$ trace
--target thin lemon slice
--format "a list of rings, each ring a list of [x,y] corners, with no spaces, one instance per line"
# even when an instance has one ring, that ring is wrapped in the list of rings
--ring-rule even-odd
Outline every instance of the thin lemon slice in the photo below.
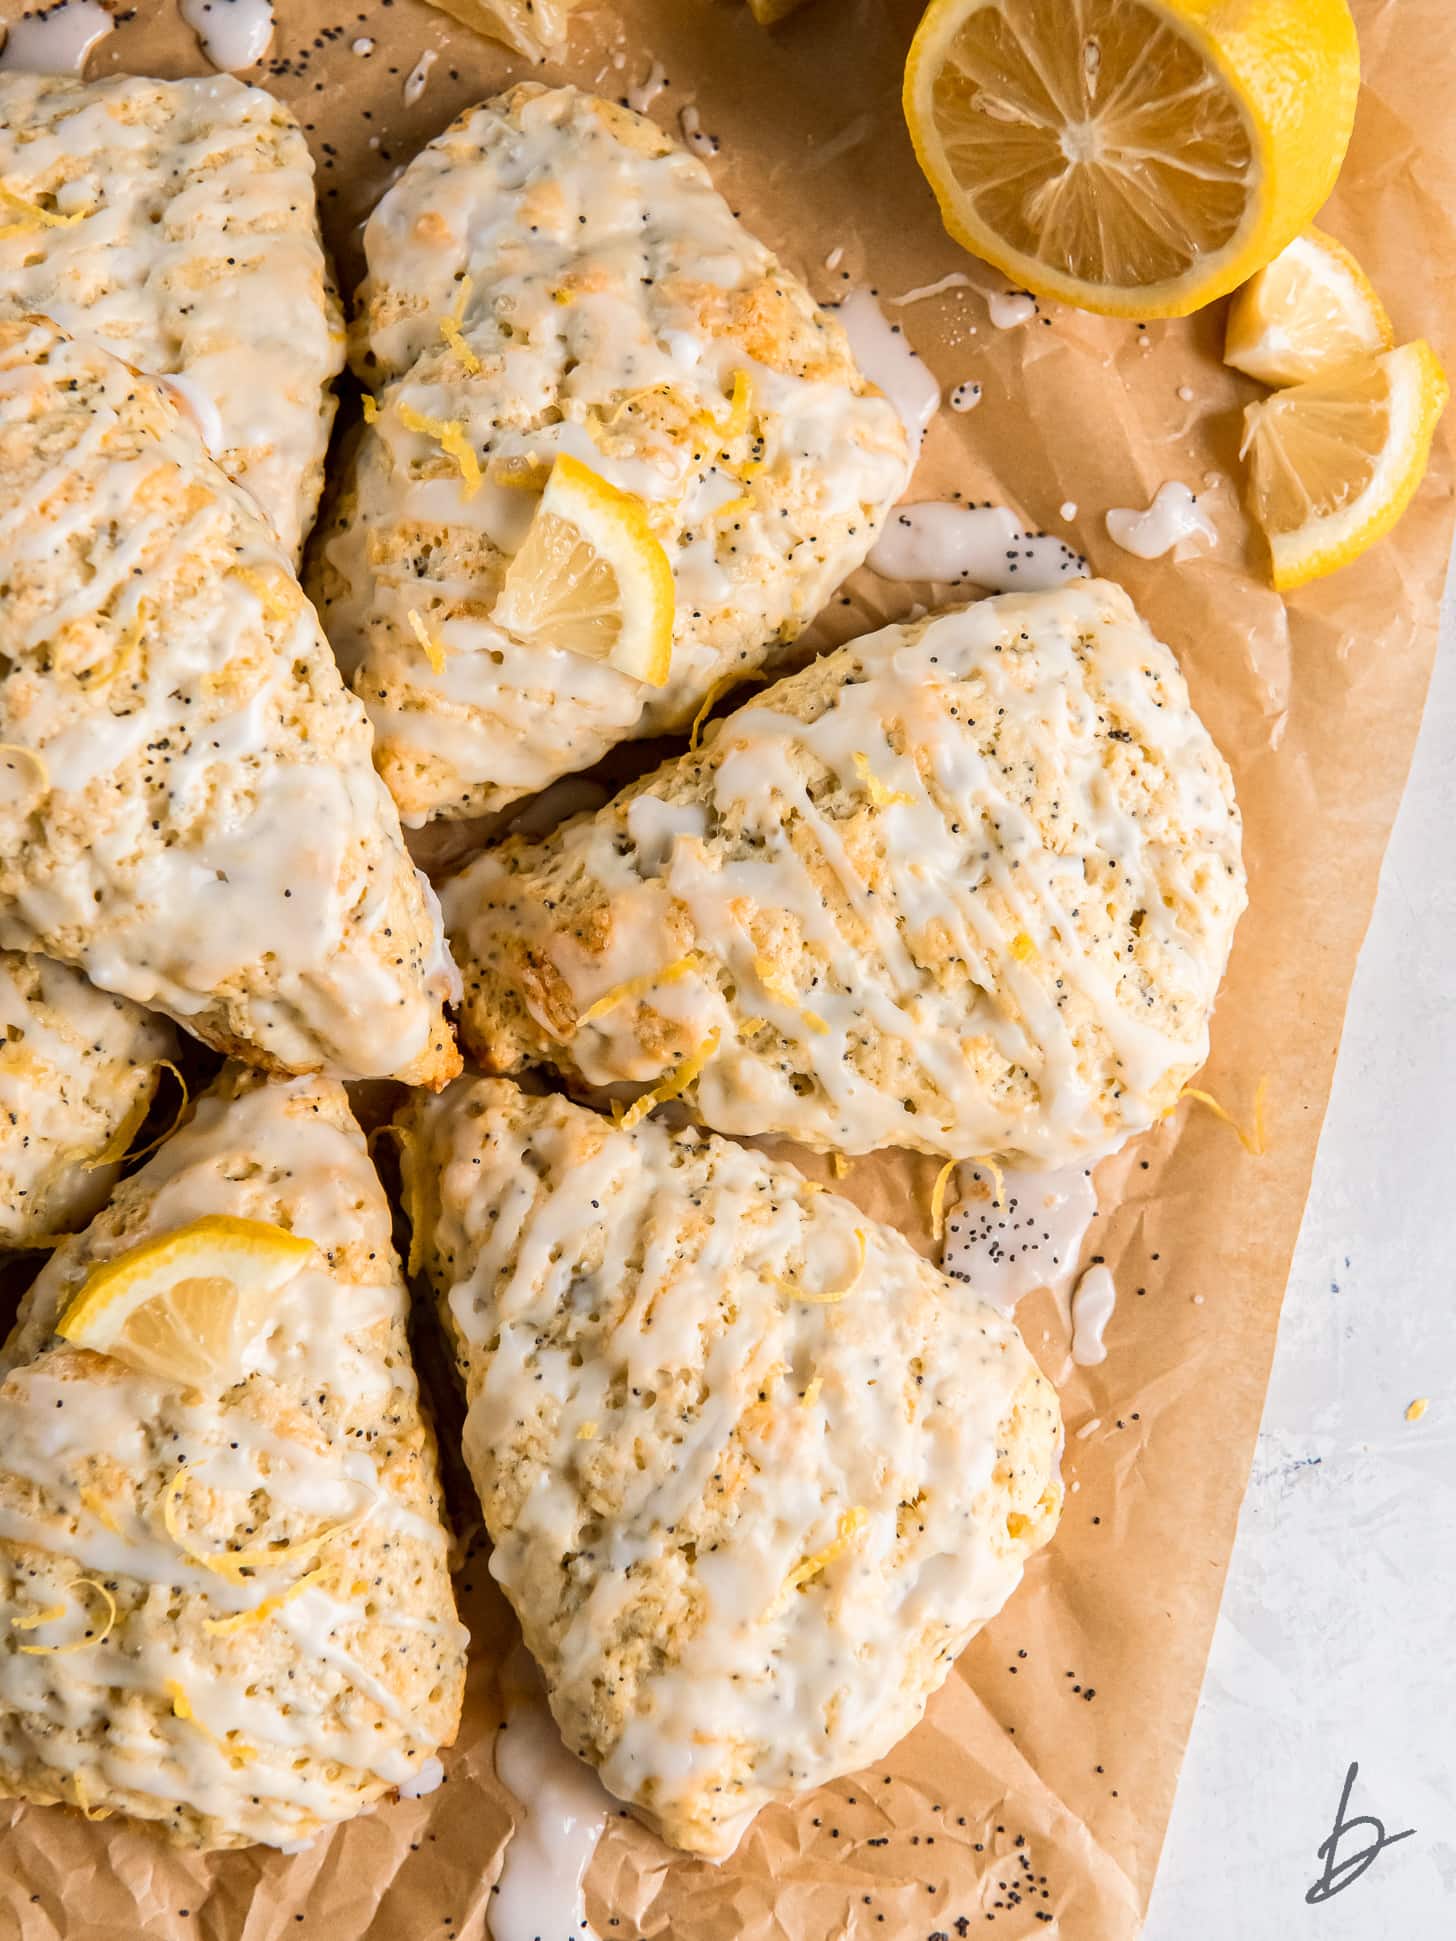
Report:
[[[427,0],[429,4],[482,35],[495,40],[537,62],[562,51],[566,43],[569,16],[578,0]]]
[[[109,1355],[142,1371],[187,1386],[215,1390],[242,1378],[247,1350],[269,1318],[278,1293],[316,1252],[312,1242],[269,1223],[212,1215],[142,1243],[94,1270],[63,1314],[56,1332],[71,1343]]]
[[[671,660],[674,605],[673,577],[664,549],[649,526],[643,501],[615,487],[569,454],[558,455],[524,541],[508,568],[492,618],[518,640],[538,643],[608,663],[646,684],[661,686],[667,679]]]
[[[1306,226],[1332,187],[1350,135],[1358,86],[1358,47],[1346,0],[932,0],[911,47],[903,100],[915,151],[955,239],[1005,272],[1018,287],[1107,314],[1144,317],[1185,315],[1245,281]]]
[[[1394,340],[1390,321],[1376,292],[1353,255],[1334,239],[1313,226],[1291,243],[1238,293],[1229,310],[1224,361],[1259,381],[1274,387],[1310,381],[1364,356],[1390,349]]]
[[[1244,454],[1250,459],[1250,504],[1271,545],[1274,586],[1286,591],[1328,573],[1356,558],[1391,528],[1404,511],[1426,470],[1434,428],[1449,394],[1444,372],[1428,344],[1418,341],[1347,367],[1330,377],[1281,390],[1245,410]]]

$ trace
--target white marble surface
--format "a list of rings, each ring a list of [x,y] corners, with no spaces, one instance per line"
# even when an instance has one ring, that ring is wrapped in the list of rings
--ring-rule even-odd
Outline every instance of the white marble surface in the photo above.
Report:
[[[1270,1392],[1217,1633],[1146,1931],[1146,1941],[1436,1941],[1456,1936],[1456,610],[1449,581],[1437,674],[1356,980],[1312,1189],[1287,1294]],[[1332,1898],[1308,1905],[1351,1762],[1360,1764],[1347,1815],[1377,1815],[1389,1835],[1414,1828]],[[1370,1836],[1355,1829],[1333,1857],[1356,1855]],[[1430,1397],[1425,1418],[1408,1424],[1404,1411],[1416,1396]]]

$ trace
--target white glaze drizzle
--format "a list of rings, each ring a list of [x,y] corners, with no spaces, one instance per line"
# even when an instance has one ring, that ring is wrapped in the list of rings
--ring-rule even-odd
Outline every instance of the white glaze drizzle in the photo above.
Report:
[[[1111,508],[1105,515],[1107,533],[1125,551],[1149,561],[1174,551],[1176,557],[1181,546],[1198,538],[1216,544],[1217,530],[1210,516],[1198,505],[1196,495],[1183,482],[1166,481],[1159,486],[1148,508],[1141,511],[1131,508]]]
[[[1006,330],[1018,327],[1032,320],[1037,314],[1036,300],[1027,292],[1008,292],[992,292],[987,298],[990,321],[997,329]]]
[[[629,106],[638,114],[647,114],[660,93],[669,85],[667,74],[661,62],[654,58],[644,79],[627,90],[625,97]]]
[[[979,382],[967,380],[955,385],[948,394],[947,401],[953,411],[963,414],[975,408],[982,401],[983,387]]]
[[[894,406],[906,430],[912,461],[918,457],[925,433],[940,407],[940,389],[936,378],[912,347],[900,326],[888,323],[873,292],[861,289],[854,291],[839,304],[835,313],[844,328],[859,367]]]
[[[1072,1294],[1070,1311],[1072,1327],[1071,1358],[1079,1366],[1099,1365],[1106,1357],[1103,1335],[1115,1309],[1116,1287],[1111,1270],[1104,1264],[1098,1263],[1089,1267],[1079,1279]]]
[[[999,1169],[999,1177],[985,1168],[962,1167],[962,1182],[973,1189],[954,1206],[947,1217],[942,1266],[950,1277],[968,1283],[980,1298],[1007,1314],[1023,1296],[1042,1286],[1063,1290],[1069,1281],[1098,1205],[1089,1166],[1078,1165],[1051,1172]]]
[[[91,50],[113,30],[115,24],[108,9],[97,0],[53,0],[52,4],[36,7],[34,11],[9,22],[4,46],[0,53],[0,71],[71,75],[81,75]]]
[[[897,506],[890,516],[866,561],[881,578],[922,581],[944,586],[966,585],[1000,591],[1045,590],[1087,574],[1087,560],[1053,535],[1027,533],[1013,513],[1000,506],[969,506],[945,500]]]
[[[275,27],[272,0],[179,0],[179,9],[186,24],[194,30],[205,57],[215,69],[226,71],[244,70],[257,64],[268,50]]]
[[[428,84],[431,72],[439,57],[436,49],[426,49],[422,53],[403,84],[402,95],[406,107],[413,106],[422,97]]]
[[[586,1916],[583,1881],[608,1817],[618,1809],[591,1770],[568,1751],[546,1705],[540,1677],[525,1651],[518,1648],[505,1668],[506,1718],[493,1743],[496,1774],[517,1801],[521,1817],[513,1829],[489,1903],[488,1925],[492,1941],[599,1941]]]

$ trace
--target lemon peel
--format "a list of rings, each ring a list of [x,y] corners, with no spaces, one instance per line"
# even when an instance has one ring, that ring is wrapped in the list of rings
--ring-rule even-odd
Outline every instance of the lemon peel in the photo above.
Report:
[[[453,316],[446,316],[440,320],[440,335],[457,360],[472,375],[479,375],[483,368],[481,361],[464,336],[459,320]]]
[[[913,804],[915,797],[909,793],[890,789],[875,773],[867,754],[862,751],[854,751],[852,759],[857,774],[873,806],[881,808],[897,804]]]
[[[72,1580],[71,1589],[84,1588],[96,1591],[105,1600],[107,1608],[106,1622],[98,1635],[85,1637],[60,1645],[28,1644],[18,1646],[16,1650],[26,1655],[58,1656],[71,1654],[98,1646],[104,1642],[114,1628],[117,1616],[117,1606],[114,1596],[104,1584],[90,1577],[78,1577]],[[10,1621],[16,1629],[29,1630],[64,1616],[68,1606],[61,1605],[30,1619]]]
[[[849,1173],[849,1164],[844,1152],[834,1149],[829,1155],[832,1173],[836,1179],[844,1179]]]
[[[645,995],[661,985],[677,982],[699,966],[702,960],[698,953],[690,952],[657,971],[643,974],[626,980],[608,990],[577,1018],[577,1028],[595,1021],[621,1004]]]
[[[411,629],[425,654],[432,671],[437,674],[443,673],[446,663],[445,651],[439,640],[431,633],[422,617],[416,609],[410,608],[407,613],[407,619]]]
[[[864,1506],[855,1506],[840,1514],[835,1538],[802,1561],[788,1575],[769,1613],[770,1617],[780,1615],[797,1591],[821,1575],[860,1541],[869,1527],[869,1512]]]
[[[858,1248],[858,1262],[849,1280],[840,1287],[816,1291],[806,1290],[794,1277],[771,1275],[772,1283],[783,1292],[795,1299],[813,1305],[837,1304],[855,1291],[863,1275],[867,1260],[867,1237],[863,1228],[855,1228],[854,1235]]]
[[[138,1098],[99,1153],[86,1162],[85,1170],[90,1171],[126,1158],[139,1162],[154,1152],[176,1132],[190,1103],[190,1090],[181,1070],[170,1060],[162,1059],[151,1062],[150,1070],[155,1072],[168,1071],[173,1075],[180,1089],[180,1101],[168,1126],[134,1153],[130,1153],[131,1141],[148,1115],[155,1098],[155,1090]]]
[[[939,1170],[932,1188],[930,1207],[933,1238],[940,1240],[945,1236],[945,1199],[949,1181],[959,1162],[949,1158]]]
[[[1183,1088],[1164,1116],[1168,1116],[1183,1099],[1190,1099],[1204,1106],[1233,1131],[1246,1151],[1252,1156],[1263,1157],[1267,1151],[1264,1109],[1268,1082],[1266,1077],[1261,1077],[1255,1090],[1252,1127],[1246,1130],[1222,1104],[1219,1100],[1207,1091],[1189,1086]]]
[[[698,1076],[716,1052],[721,1034],[716,1027],[703,1042],[697,1052],[687,1057],[668,1075],[619,1114],[617,1101],[613,1102],[614,1116],[620,1130],[631,1130],[658,1105],[679,1096]]]
[[[0,239],[31,232],[37,229],[55,229],[72,227],[96,212],[95,207],[69,213],[46,209],[39,204],[21,195],[4,183],[0,183],[0,204],[17,212],[20,220],[0,227]]]
[[[327,1526],[312,1535],[283,1544],[209,1553],[196,1546],[181,1528],[179,1498],[195,1465],[183,1462],[161,1493],[162,1519],[166,1533],[190,1561],[239,1588],[250,1581],[248,1574],[299,1559],[314,1559],[322,1549],[362,1521],[362,1512]]]
[[[38,773],[41,791],[48,794],[51,785],[48,765],[40,753],[22,744],[0,742],[0,759],[17,756],[29,761]]]
[[[56,1621],[65,1616],[69,1607],[65,1602],[45,1608],[36,1613],[20,1617],[13,1617],[9,1620],[12,1630],[29,1631]]]
[[[163,1688],[172,1703],[173,1713],[176,1718],[192,1725],[235,1769],[247,1766],[257,1755],[256,1749],[242,1742],[232,1745],[214,1733],[197,1716],[191,1700],[181,1682],[175,1679],[165,1681]]]
[[[281,1609],[307,1590],[335,1576],[337,1566],[332,1562],[326,1562],[305,1573],[281,1590],[266,1596],[250,1609],[221,1618],[204,1619],[202,1627],[207,1634],[219,1636],[232,1636],[248,1630],[258,1629]]]
[[[379,414],[379,408],[377,399],[372,393],[366,392],[362,395],[361,404],[363,419],[366,424],[372,424],[377,421]]]
[[[407,430],[434,438],[444,453],[455,461],[464,483],[464,496],[467,502],[474,497],[482,482],[482,475],[477,454],[465,436],[464,421],[438,419],[419,412],[402,400],[398,407],[399,420]]]

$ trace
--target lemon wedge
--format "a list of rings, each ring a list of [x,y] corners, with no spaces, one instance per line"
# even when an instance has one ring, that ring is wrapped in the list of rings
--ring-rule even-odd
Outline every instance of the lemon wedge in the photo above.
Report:
[[[561,51],[567,38],[568,17],[577,0],[427,0],[430,5],[478,33],[495,40],[536,62]]]
[[[1147,317],[1185,315],[1247,280],[1305,227],[1332,188],[1352,127],[1359,76],[1356,31],[1344,0],[952,0],[932,0],[910,48],[903,100],[914,148],[952,237],[1030,291],[1108,315]]]
[[[785,18],[802,4],[804,0],[749,0],[750,11],[755,21],[761,25],[774,25]]]
[[[1266,384],[1275,387],[1311,381],[1359,358],[1388,350],[1395,341],[1390,321],[1372,285],[1349,250],[1317,228],[1311,228],[1290,244],[1240,291],[1230,307],[1225,344],[1225,363]]]
[[[1289,387],[1246,409],[1243,451],[1250,461],[1250,507],[1270,542],[1275,586],[1282,591],[1298,587],[1355,559],[1396,524],[1426,471],[1434,428],[1449,394],[1446,378],[1429,344],[1419,341],[1348,366],[1327,378]]]
[[[557,456],[522,546],[510,563],[492,616],[497,624],[521,641],[538,643],[608,663],[643,683],[659,687],[667,680],[671,660],[674,607],[673,580],[666,553],[650,527],[642,500],[613,486],[568,453]]]
[[[211,1215],[147,1241],[94,1269],[56,1326],[58,1334],[69,1342],[111,1356],[143,1372],[189,1387],[218,1390],[241,1378],[246,1351],[268,1319],[278,1293],[316,1252],[313,1242],[266,1222]]]

